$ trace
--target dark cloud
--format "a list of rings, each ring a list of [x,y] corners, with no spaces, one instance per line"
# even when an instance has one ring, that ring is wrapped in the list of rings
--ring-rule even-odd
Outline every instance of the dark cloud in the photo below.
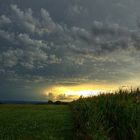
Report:
[[[34,1],[35,3],[31,6],[32,1],[12,2],[7,0],[8,8],[5,3],[1,6],[5,12],[1,12],[0,19],[0,77],[1,75],[0,83],[13,82],[25,83],[25,85],[29,83],[36,84],[49,83],[49,85],[54,84],[79,84],[84,82],[95,81],[101,82],[106,81],[106,83],[122,83],[134,77],[136,78],[140,75],[138,73],[140,66],[139,60],[140,58],[140,32],[137,26],[138,9],[139,1],[136,6],[130,2],[125,1],[117,1],[111,2],[111,0],[105,3],[100,1],[94,0],[96,1],[89,0],[85,2],[84,0],[78,1],[79,0],[74,0],[70,2],[46,1],[42,0],[41,2]],[[72,98],[62,94],[58,99]],[[115,11],[114,12],[114,8],[119,10]],[[58,5],[57,8],[53,5]],[[63,3],[62,8],[60,5]],[[49,7],[51,4],[52,8]],[[133,8],[133,13],[131,8]]]

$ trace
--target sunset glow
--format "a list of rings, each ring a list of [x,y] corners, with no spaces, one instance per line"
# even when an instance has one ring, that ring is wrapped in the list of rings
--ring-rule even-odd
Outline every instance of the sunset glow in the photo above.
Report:
[[[63,95],[69,97],[67,96],[74,97],[71,99],[76,99],[80,97],[81,96],[86,97],[90,96],[94,96],[98,95],[102,93],[109,92],[117,89],[116,87],[112,85],[112,86],[103,85],[87,84],[80,84],[82,85],[66,86],[58,85],[50,87],[44,90],[44,95],[45,93],[46,97],[51,94],[52,95],[54,96],[52,97],[56,99],[58,95],[59,96]]]

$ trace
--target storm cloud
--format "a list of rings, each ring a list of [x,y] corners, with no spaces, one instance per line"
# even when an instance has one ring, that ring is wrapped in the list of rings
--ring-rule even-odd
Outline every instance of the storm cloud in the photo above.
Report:
[[[113,2],[110,0],[105,3],[104,1],[90,0],[85,1],[73,0],[70,2],[59,1],[54,0],[51,2],[42,0],[38,2],[36,1],[21,1],[21,3],[17,0],[16,1],[8,0],[7,1],[1,0],[2,3],[0,7],[0,19],[0,91],[0,96],[7,98],[2,94],[13,94],[7,92],[5,87],[13,88],[15,93],[17,87],[21,84],[26,91],[29,91],[25,88],[28,85],[32,86],[38,84],[39,88],[42,86],[47,86],[55,84],[77,84],[89,82],[110,83],[123,83],[133,78],[136,79],[140,76],[139,72],[140,66],[140,47],[139,10],[140,2],[134,0],[133,4],[127,0]],[[65,99],[67,95],[61,96],[57,96]],[[11,81],[18,85],[10,85]],[[32,93],[34,95],[34,89]],[[52,94],[47,96],[53,96]]]

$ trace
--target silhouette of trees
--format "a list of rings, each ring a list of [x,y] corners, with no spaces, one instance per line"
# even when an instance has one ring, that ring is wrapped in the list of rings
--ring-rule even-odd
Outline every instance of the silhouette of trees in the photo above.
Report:
[[[49,100],[48,103],[49,104],[53,104],[53,101]]]

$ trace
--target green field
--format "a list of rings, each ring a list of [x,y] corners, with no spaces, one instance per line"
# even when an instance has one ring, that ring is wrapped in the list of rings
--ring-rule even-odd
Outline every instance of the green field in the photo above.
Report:
[[[46,105],[0,105],[0,140],[70,140],[75,139],[75,131],[70,110],[68,106],[58,105],[60,106]]]
[[[99,96],[92,97],[86,98],[81,98],[78,100],[72,102],[68,105],[0,105],[0,140],[140,140],[140,92],[138,88],[136,91],[120,91],[115,94],[103,94]]]

